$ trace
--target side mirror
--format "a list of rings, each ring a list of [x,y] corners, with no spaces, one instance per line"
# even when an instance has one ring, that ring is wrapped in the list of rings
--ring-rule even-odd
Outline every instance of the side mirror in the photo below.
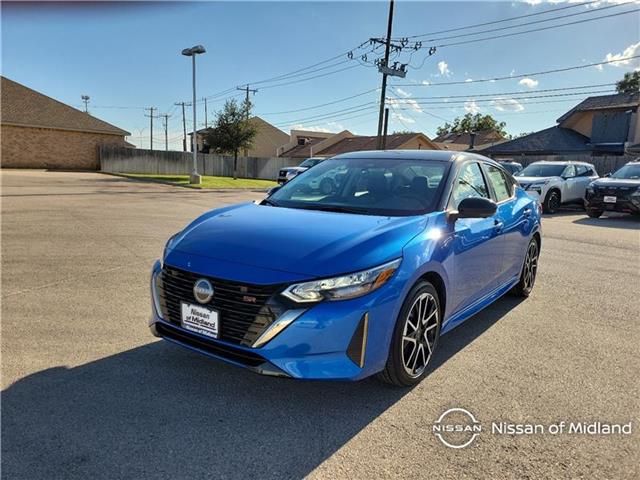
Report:
[[[449,212],[449,218],[453,221],[464,218],[485,218],[493,216],[496,212],[497,206],[495,202],[489,199],[480,197],[470,197],[461,201],[458,207],[458,211]]]
[[[273,187],[268,190],[267,192],[267,196],[270,196],[279,190],[282,186],[280,185]]]

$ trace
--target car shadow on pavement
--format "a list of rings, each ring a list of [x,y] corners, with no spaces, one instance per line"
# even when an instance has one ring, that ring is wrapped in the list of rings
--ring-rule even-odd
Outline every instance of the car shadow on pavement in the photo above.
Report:
[[[262,376],[214,361],[162,341],[158,341],[74,368],[56,367],[27,376],[8,387],[2,394],[2,465],[5,478],[262,478],[303,478],[411,390],[388,387],[372,379],[356,383],[296,381]],[[445,336],[432,368],[437,368],[476,338],[518,304],[518,300],[505,298]]]
[[[591,218],[587,217],[578,219],[572,222],[576,224],[621,229],[627,229],[640,230],[640,218],[633,215],[627,215],[625,216],[617,215],[615,216],[605,216],[598,218]]]

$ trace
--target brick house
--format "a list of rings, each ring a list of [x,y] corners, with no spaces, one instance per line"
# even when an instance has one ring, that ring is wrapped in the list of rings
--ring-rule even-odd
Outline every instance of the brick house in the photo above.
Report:
[[[100,169],[98,150],[101,145],[133,146],[124,140],[130,133],[79,110],[44,95],[9,79],[1,76],[1,109],[0,124],[1,146],[1,167],[6,168],[95,169]]]
[[[582,158],[603,155],[623,155],[640,141],[640,122],[638,118],[638,108],[640,104],[640,95],[638,92],[588,97],[556,120],[556,125],[537,132],[483,149],[479,153],[500,159],[517,159],[525,160],[529,157],[537,160],[546,159],[555,159],[558,155],[578,157]]]
[[[251,148],[247,152],[246,156],[253,157],[275,157],[278,149],[282,144],[288,141],[289,137],[286,133],[280,130],[268,122],[257,116],[253,116],[249,120],[256,128],[256,135],[253,140]],[[211,127],[207,129],[197,130],[198,152],[208,153],[209,149],[204,140],[204,136]],[[190,138],[193,136],[193,133],[188,133]]]

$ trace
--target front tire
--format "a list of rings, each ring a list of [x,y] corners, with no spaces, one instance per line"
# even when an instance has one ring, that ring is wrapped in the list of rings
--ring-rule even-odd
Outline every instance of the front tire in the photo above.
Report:
[[[543,203],[543,209],[545,213],[552,214],[557,212],[559,208],[561,203],[561,198],[559,190],[550,190],[547,194]]]
[[[599,218],[603,213],[603,211],[590,209],[587,209],[586,211],[588,216],[591,218]]]
[[[436,349],[440,335],[442,314],[437,291],[431,283],[423,281],[418,283],[411,289],[404,302],[395,326],[390,346],[388,359],[384,369],[378,376],[383,382],[402,387],[412,386],[420,382],[427,374],[429,364]]]
[[[532,238],[528,246],[519,281],[512,289],[512,293],[516,296],[528,298],[532,290],[536,279],[538,266],[539,252],[539,245],[536,239]]]

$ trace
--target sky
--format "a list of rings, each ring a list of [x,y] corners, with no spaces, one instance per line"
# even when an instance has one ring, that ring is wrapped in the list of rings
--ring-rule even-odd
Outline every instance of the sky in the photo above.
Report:
[[[131,132],[130,142],[147,149],[150,141],[149,107],[156,107],[155,115],[168,114],[169,149],[182,148],[182,110],[174,103],[191,100],[191,59],[181,55],[181,49],[202,43],[208,52],[197,57],[197,128],[204,126],[204,96],[207,100],[208,125],[228,97],[241,99],[244,94],[234,88],[248,84],[259,91],[252,95],[253,112],[288,133],[291,128],[339,132],[345,128],[356,134],[374,135],[377,129],[380,76],[374,63],[384,53],[381,47],[374,51],[368,39],[385,36],[389,2],[172,2],[2,3],[2,75],[82,110],[81,95],[90,95],[89,113]],[[507,124],[507,132],[514,135],[553,126],[558,117],[587,96],[615,91],[613,85],[625,72],[640,68],[640,59],[618,60],[640,54],[639,1],[619,0],[574,4],[560,0],[516,2],[423,2],[398,0],[395,4],[392,38],[430,34],[410,39],[394,61],[407,64],[406,78],[390,77],[387,95],[391,113],[389,131],[419,131],[434,138],[437,127],[469,112],[488,113]],[[165,149],[163,118],[154,118],[154,148]],[[591,19],[597,20],[493,39],[484,38]],[[612,63],[549,74],[528,74],[607,61]],[[524,15],[529,17],[474,27],[470,26]],[[188,131],[193,129],[191,107],[186,107]],[[438,46],[429,56],[429,46]]]

